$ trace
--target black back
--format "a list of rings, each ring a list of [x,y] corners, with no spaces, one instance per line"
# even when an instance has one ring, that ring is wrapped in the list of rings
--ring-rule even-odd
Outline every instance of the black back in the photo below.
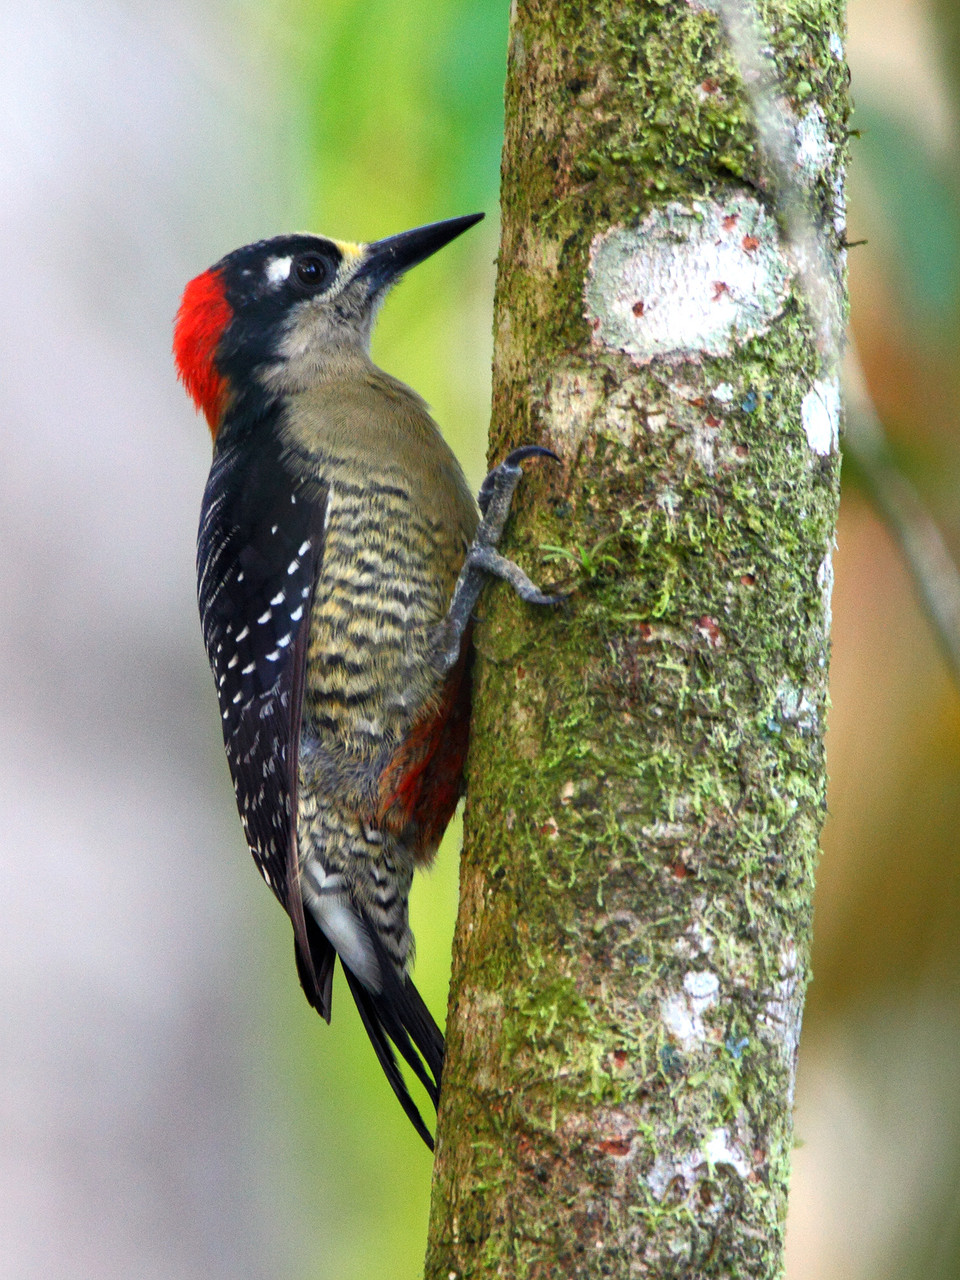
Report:
[[[247,841],[264,878],[288,912],[297,909],[290,896],[292,860],[296,839],[296,797],[302,687],[312,596],[321,559],[326,491],[319,486],[296,485],[291,472],[281,462],[281,445],[271,425],[262,424],[255,433],[225,433],[219,438],[203,501],[198,541],[198,596],[204,640],[217,685],[225,747]]]

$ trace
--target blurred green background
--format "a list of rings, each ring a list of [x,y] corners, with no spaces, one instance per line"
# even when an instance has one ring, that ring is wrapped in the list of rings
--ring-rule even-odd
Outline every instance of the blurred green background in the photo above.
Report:
[[[28,7],[0,0],[0,422],[0,832],[0,968],[0,1280],[361,1280],[415,1280],[422,1272],[431,1160],[393,1100],[342,984],[329,1028],[308,1009],[295,978],[289,925],[258,879],[238,829],[196,617],[192,548],[210,441],[172,377],[169,326],[184,282],[237,244],[298,227],[363,240],[481,209],[488,220],[412,273],[386,304],[374,341],[374,358],[425,396],[475,484],[484,472],[508,0],[36,0]],[[818,889],[814,970],[801,1051],[794,1181],[788,1237],[788,1280],[960,1280],[960,705],[894,549],[847,469],[835,570],[829,813]],[[870,242],[851,252],[852,323],[870,388],[897,455],[960,554],[960,218],[960,8],[954,0],[851,0],[849,45],[859,137],[852,140],[848,238]],[[438,1017],[445,1008],[459,829],[412,894],[418,985]]]

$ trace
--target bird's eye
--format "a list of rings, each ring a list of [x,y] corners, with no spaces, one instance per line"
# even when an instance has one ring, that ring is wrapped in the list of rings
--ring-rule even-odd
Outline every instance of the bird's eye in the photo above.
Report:
[[[290,278],[304,290],[310,292],[316,292],[328,284],[333,274],[333,265],[327,258],[317,253],[306,253],[299,256],[295,261]]]

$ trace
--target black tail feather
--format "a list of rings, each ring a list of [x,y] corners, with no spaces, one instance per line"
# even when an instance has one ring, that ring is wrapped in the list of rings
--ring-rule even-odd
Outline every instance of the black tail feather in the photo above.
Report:
[[[410,978],[398,969],[365,914],[358,911],[375,954],[382,981],[381,991],[372,993],[344,963],[344,972],[365,1028],[384,1072],[404,1111],[427,1146],[433,1151],[433,1139],[410,1094],[394,1054],[394,1047],[423,1086],[436,1109],[438,1105],[444,1055],[443,1035]],[[306,935],[310,948],[315,984],[298,944],[296,950],[298,973],[308,1001],[326,1020],[330,1020],[332,979],[337,953],[310,913],[305,912]]]
[[[363,1023],[384,1072],[405,1113],[418,1133],[430,1150],[434,1149],[433,1138],[408,1090],[391,1047],[390,1040],[394,1041],[402,1055],[428,1090],[435,1107],[439,1096],[439,1079],[431,1080],[411,1044],[406,1030],[394,1017],[381,996],[377,996],[368,991],[345,965],[344,971]]]
[[[298,975],[308,1001],[329,1024],[331,1016],[333,974],[336,960],[336,950],[319,928],[308,911],[304,918],[307,939],[310,947],[313,971],[316,976],[316,985],[301,950],[299,943],[295,941],[295,953]]]

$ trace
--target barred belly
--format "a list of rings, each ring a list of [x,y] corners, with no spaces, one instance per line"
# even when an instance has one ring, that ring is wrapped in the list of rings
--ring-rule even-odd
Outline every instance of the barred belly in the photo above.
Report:
[[[458,569],[456,546],[443,546],[443,529],[413,503],[402,476],[387,470],[360,486],[344,479],[332,479],[322,568],[314,597],[301,741],[298,825],[304,892],[346,893],[368,916],[401,969],[410,957],[412,941],[407,921],[407,899],[417,852],[415,831],[409,837],[381,819],[381,782],[412,732],[441,708],[445,684],[431,661],[431,630],[446,613]]]

